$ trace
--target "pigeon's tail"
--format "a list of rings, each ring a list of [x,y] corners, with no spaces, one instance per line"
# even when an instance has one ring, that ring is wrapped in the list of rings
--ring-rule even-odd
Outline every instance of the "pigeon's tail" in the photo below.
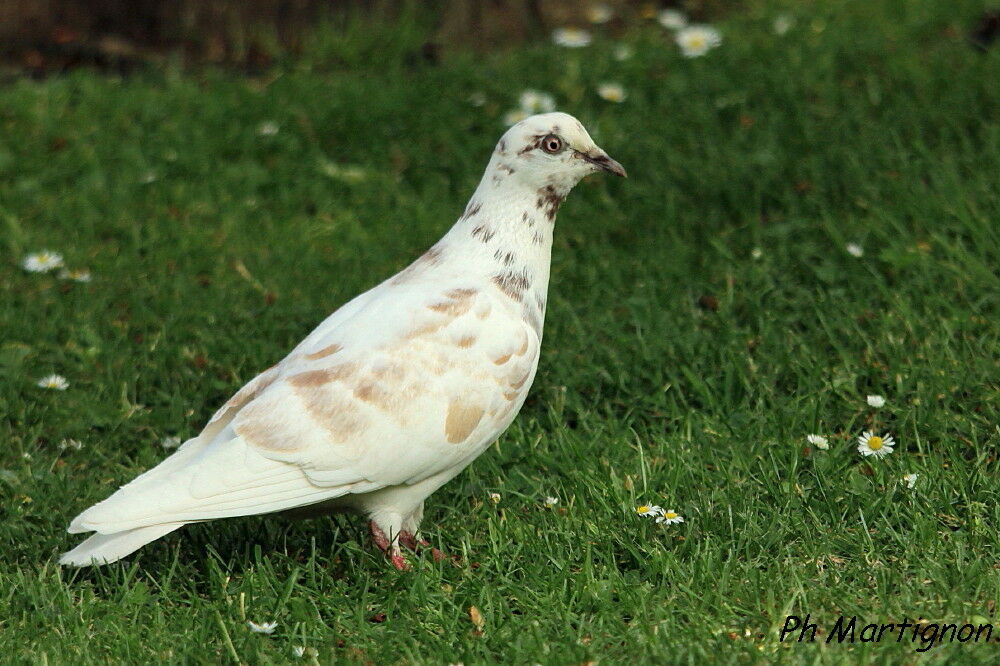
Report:
[[[78,567],[107,564],[119,560],[151,542],[183,526],[186,523],[169,523],[132,529],[110,534],[94,534],[71,551],[64,553],[59,560],[59,564]]]

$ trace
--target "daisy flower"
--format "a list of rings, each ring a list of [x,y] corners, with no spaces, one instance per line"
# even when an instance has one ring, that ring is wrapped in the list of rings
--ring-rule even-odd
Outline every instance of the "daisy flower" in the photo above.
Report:
[[[588,21],[593,24],[603,24],[608,22],[613,16],[613,11],[609,5],[604,3],[597,3],[589,6],[586,12],[586,16]]]
[[[667,510],[655,519],[657,524],[675,524],[684,522],[684,517],[672,510]]]
[[[158,174],[154,171],[149,171],[141,176],[140,181],[143,184],[150,184],[154,182],[158,179]]]
[[[612,57],[617,61],[621,62],[630,59],[634,54],[634,50],[631,45],[622,43],[615,46],[612,51]]]
[[[635,508],[635,512],[640,516],[649,517],[656,517],[662,515],[663,511],[661,507],[657,505],[640,505]]]
[[[902,479],[905,483],[908,489],[913,489],[919,474],[913,473],[908,473],[910,474],[903,475]]]
[[[544,499],[544,504],[549,507],[554,506],[559,503],[559,499],[556,497],[549,496]]]
[[[795,19],[790,15],[786,14],[782,14],[774,18],[772,25],[773,32],[777,35],[781,36],[786,34],[795,24]]]
[[[294,646],[292,649],[293,655],[298,658],[304,657],[305,652],[305,646]]]
[[[552,38],[555,44],[569,48],[576,48],[588,46],[592,40],[590,33],[588,31],[577,28],[566,27],[568,28],[559,28],[552,32]]]
[[[698,25],[693,25],[682,29],[678,32],[675,39],[684,56],[690,58],[702,56],[712,49],[720,45],[722,41],[720,33],[710,26]]]
[[[597,89],[597,94],[604,100],[616,103],[620,103],[627,97],[624,88],[618,83],[607,82],[599,85]]]
[[[519,98],[519,105],[521,110],[528,114],[548,113],[554,111],[556,106],[554,98],[549,94],[540,92],[531,88],[522,92]]]
[[[755,260],[760,260],[763,256],[763,250],[758,247],[754,247],[751,252],[751,258]]]
[[[277,626],[278,622],[272,622],[256,623],[252,621],[247,621],[247,625],[251,631],[255,633],[272,634]]]
[[[678,30],[684,28],[688,25],[688,19],[682,12],[670,9],[665,9],[657,14],[657,21],[665,28],[673,30]]]
[[[260,136],[275,136],[279,131],[279,125],[273,121],[265,121],[260,124],[257,129],[257,134]]]
[[[490,501],[494,503],[494,504],[498,504],[501,500],[501,494],[496,492],[490,492],[488,496],[489,496]]]
[[[827,438],[820,435],[812,434],[808,434],[806,440],[807,438],[808,443],[814,446],[818,449],[825,450],[829,449],[829,444]]]
[[[63,439],[59,444],[59,448],[62,450],[71,449],[76,450],[80,450],[83,448],[83,444],[79,440],[73,439]]]
[[[59,274],[60,278],[82,283],[87,283],[91,281],[92,277],[90,271],[86,269],[64,269]]]
[[[63,266],[63,258],[61,254],[47,250],[42,250],[40,252],[29,254],[23,259],[22,266],[25,271],[39,273],[48,272]]]
[[[859,244],[855,243],[848,243],[844,246],[847,253],[854,257],[859,258],[864,255],[864,250]]]
[[[503,121],[505,125],[510,126],[514,125],[526,119],[530,115],[521,109],[516,109],[508,112],[503,116]]]
[[[882,408],[885,404],[885,398],[880,395],[868,395],[866,399],[868,405],[874,408]]]
[[[858,438],[858,451],[864,456],[874,456],[877,458],[881,458],[891,453],[895,444],[891,435],[878,436],[869,431],[865,431]]]
[[[168,450],[175,449],[179,447],[182,443],[180,438],[176,436],[168,436],[163,438],[160,442],[161,447]]]
[[[46,389],[62,391],[68,389],[69,383],[63,376],[54,374],[41,378],[37,383],[38,387]]]

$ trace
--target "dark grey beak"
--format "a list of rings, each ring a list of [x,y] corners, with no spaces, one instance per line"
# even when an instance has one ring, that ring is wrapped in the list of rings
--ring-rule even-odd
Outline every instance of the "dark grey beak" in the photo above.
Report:
[[[590,153],[579,153],[583,159],[600,169],[609,173],[625,178],[627,178],[627,174],[623,166],[605,153],[597,151]]]

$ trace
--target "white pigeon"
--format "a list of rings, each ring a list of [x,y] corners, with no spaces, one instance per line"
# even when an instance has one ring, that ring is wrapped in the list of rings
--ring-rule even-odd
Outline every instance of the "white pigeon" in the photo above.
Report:
[[[439,242],[400,273],[358,296],[333,313],[280,362],[255,377],[218,410],[199,435],[185,442],[174,454],[73,519],[69,533],[96,532],[61,558],[60,564],[82,566],[112,562],[191,522],[309,508],[308,514],[351,509],[367,515],[374,542],[398,569],[407,567],[399,545],[416,549],[425,499],[467,466],[504,432],[521,408],[537,369],[549,278],[554,221],[560,203],[581,177],[599,170],[625,177],[625,170],[595,144],[579,121],[561,112],[531,116],[510,128],[498,142],[481,181],[459,220]]]

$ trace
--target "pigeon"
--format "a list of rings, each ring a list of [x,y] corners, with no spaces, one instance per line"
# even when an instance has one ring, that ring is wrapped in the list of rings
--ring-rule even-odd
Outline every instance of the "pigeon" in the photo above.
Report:
[[[202,431],[157,465],[71,520],[69,533],[95,533],[59,559],[62,565],[85,566],[114,562],[186,524],[231,517],[281,512],[314,515],[351,510],[366,515],[373,541],[398,570],[409,568],[401,549],[429,545],[419,534],[425,499],[465,468],[506,430],[522,407],[538,366],[549,278],[554,224],[559,204],[584,176],[601,171],[625,177],[625,169],[595,144],[581,123],[569,114],[554,112],[532,116],[510,127],[498,142],[478,186],[458,220],[440,240],[401,272],[353,299],[330,315],[281,361],[253,378],[215,412]]]

